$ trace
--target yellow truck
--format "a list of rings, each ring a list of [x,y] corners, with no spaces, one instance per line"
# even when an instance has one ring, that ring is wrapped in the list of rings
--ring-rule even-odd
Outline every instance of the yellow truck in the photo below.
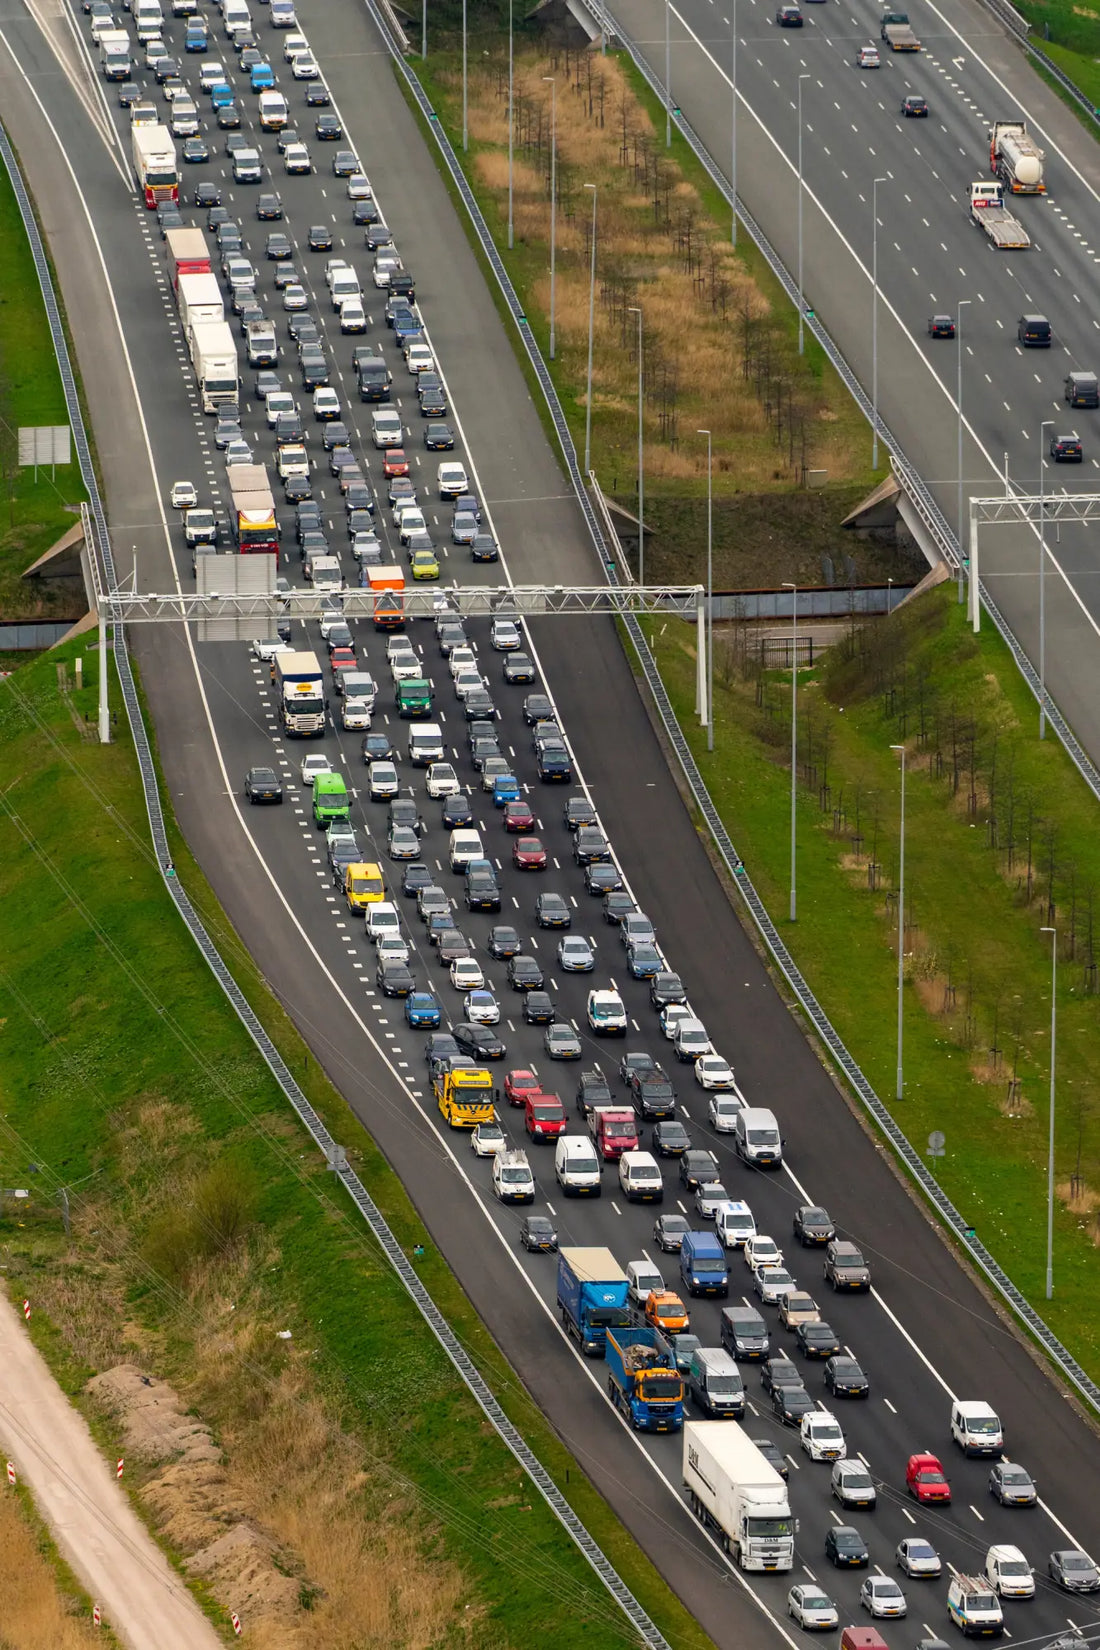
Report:
[[[495,1093],[492,1075],[487,1069],[462,1066],[437,1072],[433,1080],[433,1088],[440,1112],[452,1128],[472,1128],[478,1124],[493,1121]]]
[[[364,916],[369,905],[386,900],[384,881],[380,866],[374,863],[361,862],[349,864],[345,870],[344,890],[349,912],[354,915]]]

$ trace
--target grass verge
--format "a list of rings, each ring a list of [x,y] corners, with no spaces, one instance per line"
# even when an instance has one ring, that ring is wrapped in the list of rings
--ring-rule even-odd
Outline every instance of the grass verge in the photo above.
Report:
[[[248,1530],[249,1579],[238,1569],[205,1565],[199,1597],[228,1637],[227,1610],[238,1609],[255,1644],[275,1646],[308,1627],[310,1645],[536,1647],[630,1643],[626,1624],[474,1406],[369,1237],[351,1217],[177,920],[149,852],[135,762],[127,740],[104,749],[81,738],[80,721],[95,708],[94,653],[81,693],[59,694],[56,663],[70,661],[78,643],[24,668],[0,688],[0,950],[2,957],[0,1184],[31,1184],[35,1196],[18,1219],[0,1209],[0,1247],[9,1285],[35,1299],[31,1333],[106,1447],[135,1460],[125,1482],[139,1509],[181,1566],[205,1554],[228,1531]],[[427,1244],[424,1279],[518,1425],[671,1641],[702,1648],[708,1643],[536,1412],[437,1253]],[[408,1248],[428,1240],[398,1181],[276,1006],[178,840],[174,863],[275,1040]],[[126,1448],[122,1423],[83,1395],[88,1377],[127,1362],[149,1369],[179,1392],[182,1406],[209,1427],[219,1459],[194,1462]],[[69,1188],[72,1236],[63,1231],[57,1196]]]
[[[23,1650],[89,1650],[92,1645],[116,1650],[119,1642],[107,1623],[95,1628],[92,1616],[92,1602],[64,1562],[38,1512],[30,1492],[21,1485],[11,1492],[6,1485],[0,1500],[0,1550],[4,1555],[4,1641]]]

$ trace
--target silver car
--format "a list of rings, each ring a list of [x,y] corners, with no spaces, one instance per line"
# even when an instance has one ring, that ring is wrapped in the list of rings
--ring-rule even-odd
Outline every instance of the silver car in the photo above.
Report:
[[[581,935],[566,935],[560,940],[558,948],[558,961],[565,972],[590,972],[594,969],[595,961],[594,954],[587,940]]]

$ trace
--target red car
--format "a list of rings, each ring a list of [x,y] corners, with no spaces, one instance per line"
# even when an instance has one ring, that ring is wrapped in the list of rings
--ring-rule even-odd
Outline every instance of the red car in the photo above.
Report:
[[[555,1138],[565,1133],[567,1126],[565,1107],[557,1096],[536,1092],[527,1094],[525,1101],[525,1128],[529,1137],[536,1140]]]
[[[503,808],[503,817],[506,830],[510,833],[530,831],[534,826],[535,821],[533,811],[525,800],[508,801]]]
[[[906,1469],[906,1483],[908,1491],[921,1503],[951,1504],[951,1490],[940,1461],[933,1454],[921,1453],[909,1457]]]
[[[410,469],[409,461],[403,449],[397,447],[386,449],[383,464],[383,475],[388,479],[400,476],[408,476]]]
[[[519,836],[513,846],[512,859],[513,865],[518,868],[528,870],[542,870],[547,867],[548,859],[547,853],[539,838],[531,836]]]
[[[541,1093],[541,1086],[539,1080],[531,1070],[522,1068],[510,1070],[504,1078],[504,1094],[509,1103],[514,1106],[524,1106],[529,1093]]]
[[[339,647],[332,650],[330,657],[330,665],[334,675],[346,670],[357,671],[360,667],[354,649],[350,647]]]

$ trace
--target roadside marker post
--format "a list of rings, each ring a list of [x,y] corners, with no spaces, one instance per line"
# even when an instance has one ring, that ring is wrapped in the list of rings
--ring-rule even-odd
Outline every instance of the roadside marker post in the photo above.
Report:
[[[17,1479],[15,1464],[9,1459],[6,1464],[7,1478],[8,1484],[13,1487],[16,1485]]]
[[[23,1299],[23,1312],[26,1321],[30,1322],[31,1310],[29,1299]]]
[[[116,1475],[116,1480],[121,1480],[124,1468],[124,1458],[117,1458]]]
[[[242,1632],[242,1628],[239,1617],[235,1612],[231,1612],[231,1620],[234,1630],[236,1636],[240,1636]]]
[[[98,1627],[102,1624],[101,1608],[98,1602],[93,1603],[93,1624]]]

